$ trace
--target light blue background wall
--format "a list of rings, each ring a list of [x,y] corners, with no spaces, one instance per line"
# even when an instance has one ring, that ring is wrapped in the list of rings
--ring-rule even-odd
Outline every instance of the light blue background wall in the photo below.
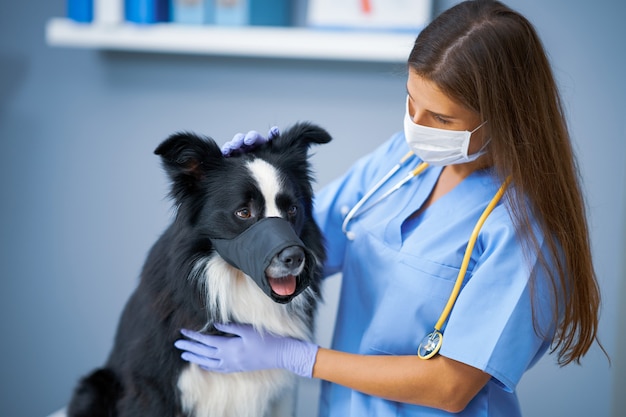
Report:
[[[327,128],[336,138],[332,144],[318,148],[315,160],[320,186],[339,174],[358,157],[401,128],[405,90],[404,67],[393,65],[116,53],[46,47],[43,28],[48,18],[65,15],[64,0],[0,1],[0,331],[0,416],[43,416],[64,405],[77,378],[103,362],[110,348],[118,316],[136,281],[145,254],[171,218],[164,174],[152,151],[163,138],[177,130],[193,130],[214,136],[220,143],[230,138],[234,132],[254,128],[262,131],[274,124],[284,127],[298,120],[312,120]],[[566,105],[588,199],[593,248],[604,298],[600,335],[613,360],[612,369],[595,346],[581,365],[559,369],[550,356],[529,372],[519,387],[523,408],[527,417],[562,416],[621,416],[625,405],[624,320],[619,320],[621,299],[626,295],[624,279],[626,195],[626,84],[623,78],[626,66],[625,27],[626,6],[621,1],[512,0],[508,3],[522,11],[535,23],[550,54]],[[320,343],[327,343],[337,282],[327,288],[328,303],[320,318]],[[315,407],[317,383],[306,381],[301,397],[300,416],[309,416]],[[438,10],[455,2],[439,1]]]

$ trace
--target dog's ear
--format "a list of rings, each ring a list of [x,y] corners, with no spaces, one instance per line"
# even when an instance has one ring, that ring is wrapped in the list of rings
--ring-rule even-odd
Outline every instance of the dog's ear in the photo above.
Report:
[[[301,122],[296,124],[284,132],[277,138],[272,141],[272,149],[279,151],[279,152],[286,149],[295,150],[299,150],[302,154],[302,156],[306,156],[308,148],[312,144],[324,144],[330,142],[332,138],[326,130],[318,126],[308,122]]]
[[[199,182],[206,177],[210,170],[222,164],[224,159],[220,149],[213,139],[183,132],[172,135],[160,144],[153,153],[161,156],[163,165],[173,184],[172,196],[178,200],[185,194],[195,191]]]

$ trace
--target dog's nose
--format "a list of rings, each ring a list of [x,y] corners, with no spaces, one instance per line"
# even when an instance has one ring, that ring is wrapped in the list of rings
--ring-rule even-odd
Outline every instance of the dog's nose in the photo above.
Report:
[[[281,251],[278,257],[279,261],[286,267],[292,268],[296,268],[300,266],[304,261],[305,256],[304,252],[302,248],[298,246],[290,246]]]

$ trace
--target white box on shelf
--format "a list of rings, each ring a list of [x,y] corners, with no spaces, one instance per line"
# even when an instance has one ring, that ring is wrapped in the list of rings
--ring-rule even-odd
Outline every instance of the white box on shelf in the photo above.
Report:
[[[430,20],[432,16],[432,0],[309,0],[307,14],[307,24],[312,27],[338,29],[363,29],[395,31],[418,33]]]

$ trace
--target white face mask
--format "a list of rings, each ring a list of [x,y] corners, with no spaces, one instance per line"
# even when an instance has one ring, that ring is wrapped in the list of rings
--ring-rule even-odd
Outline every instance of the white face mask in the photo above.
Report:
[[[434,128],[421,125],[414,123],[409,113],[408,98],[407,99],[406,111],[404,121],[404,132],[407,143],[412,151],[421,159],[431,165],[441,166],[471,162],[475,160],[487,152],[485,149],[489,141],[488,140],[479,151],[469,156],[468,151],[471,135],[486,123],[486,121],[477,127],[472,131],[459,131]]]

